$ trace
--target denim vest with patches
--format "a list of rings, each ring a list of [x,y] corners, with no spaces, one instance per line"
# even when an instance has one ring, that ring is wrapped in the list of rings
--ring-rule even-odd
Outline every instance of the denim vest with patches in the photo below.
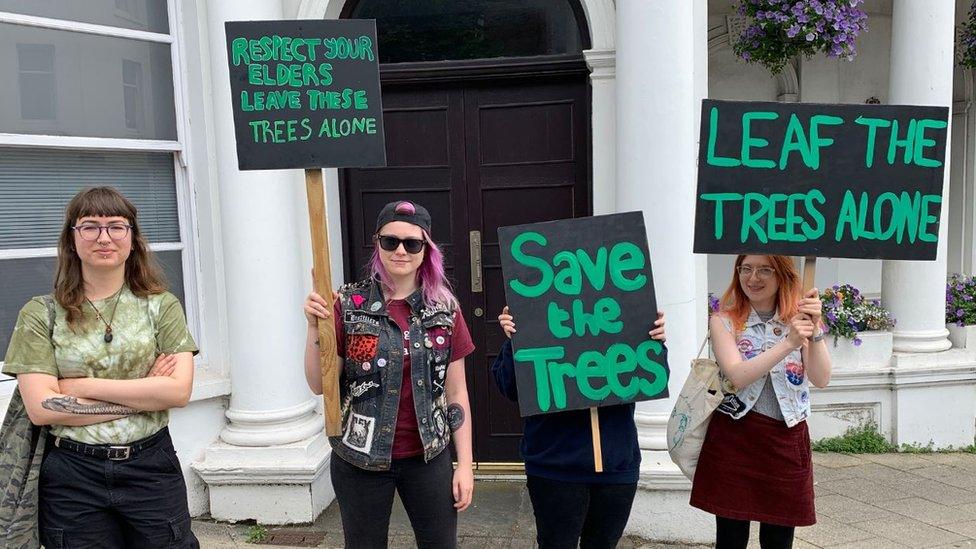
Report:
[[[794,349],[783,359],[772,368],[769,373],[779,406],[788,427],[793,427],[806,419],[810,415],[809,387],[800,349]],[[788,336],[791,327],[779,318],[778,313],[767,322],[763,322],[756,312],[752,309],[742,331],[733,331],[729,319],[724,316],[719,317],[725,328],[734,335],[740,353],[744,360],[748,360],[769,349]],[[727,393],[717,410],[737,419],[741,418],[753,408],[765,384],[765,374],[751,384],[732,393]]]
[[[334,451],[347,462],[367,470],[387,470],[390,466],[403,377],[403,351],[409,348],[414,405],[425,461],[431,460],[442,452],[452,438],[447,419],[446,378],[450,357],[455,311],[445,306],[425,307],[420,289],[405,299],[411,308],[409,329],[406,336],[389,314],[378,282],[374,278],[343,286],[339,291],[345,337],[345,355],[340,380],[342,435],[330,438]]]

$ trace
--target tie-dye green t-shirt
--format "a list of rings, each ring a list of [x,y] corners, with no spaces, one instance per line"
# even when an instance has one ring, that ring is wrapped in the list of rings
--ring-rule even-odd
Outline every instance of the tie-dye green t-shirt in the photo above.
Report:
[[[42,297],[34,297],[21,310],[7,350],[3,372],[12,375],[23,373],[44,373],[63,378],[88,377],[110,379],[135,379],[145,377],[159,353],[197,352],[197,347],[187,328],[184,313],[176,297],[167,292],[143,298],[136,297],[126,286],[116,295],[92,303],[112,325],[113,339],[109,344],[104,341],[104,326],[87,303],[82,307],[85,318],[77,332],[68,327],[64,309],[57,305],[52,337],[49,327],[47,305]],[[168,410],[134,414],[120,419],[87,426],[51,425],[51,434],[90,444],[124,444],[150,436],[168,424]]]

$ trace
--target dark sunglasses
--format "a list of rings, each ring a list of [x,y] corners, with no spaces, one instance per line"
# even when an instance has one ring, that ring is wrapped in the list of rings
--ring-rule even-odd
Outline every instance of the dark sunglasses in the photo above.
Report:
[[[396,251],[402,242],[405,252],[412,254],[416,254],[420,252],[424,249],[425,243],[424,239],[410,238],[402,239],[396,236],[382,235],[377,235],[373,238],[378,240],[380,247],[384,250],[390,252]]]

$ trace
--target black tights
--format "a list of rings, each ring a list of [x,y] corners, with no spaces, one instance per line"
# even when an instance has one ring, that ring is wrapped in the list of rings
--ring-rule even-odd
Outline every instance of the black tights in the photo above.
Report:
[[[749,539],[750,521],[725,518],[716,516],[716,549],[746,549]],[[760,545],[762,549],[790,549],[793,543],[794,533],[794,527],[776,525],[767,523],[760,523]]]

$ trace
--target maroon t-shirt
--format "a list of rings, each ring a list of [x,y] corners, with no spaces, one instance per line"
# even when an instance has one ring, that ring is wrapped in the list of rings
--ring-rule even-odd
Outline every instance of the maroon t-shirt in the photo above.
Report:
[[[423,451],[413,397],[413,385],[411,381],[411,366],[408,339],[403,339],[403,364],[400,397],[391,457],[395,460],[420,455]],[[450,362],[467,357],[474,349],[474,344],[462,314],[458,310],[456,314],[451,342],[452,348]],[[392,300],[387,303],[388,313],[404,334],[409,335],[409,319],[411,312],[409,304],[404,300]],[[345,354],[345,336],[340,301],[336,299],[334,309],[335,326],[337,345],[337,352],[342,358]]]

